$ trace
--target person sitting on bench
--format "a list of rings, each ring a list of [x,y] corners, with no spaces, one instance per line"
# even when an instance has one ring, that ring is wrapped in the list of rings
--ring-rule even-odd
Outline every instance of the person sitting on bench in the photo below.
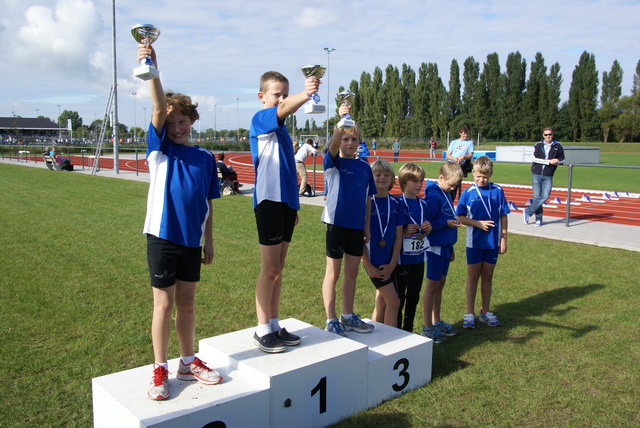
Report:
[[[222,174],[222,178],[230,181],[233,185],[233,191],[238,193],[239,189],[239,185],[238,181],[237,174],[232,167],[225,165],[224,161],[225,157],[225,153],[221,153],[218,155],[217,166],[218,171]]]
[[[71,171],[73,171],[73,165],[72,165],[70,160],[65,158],[62,158],[57,151],[55,144],[50,152],[50,155],[54,160],[57,164],[61,166],[62,170]]]

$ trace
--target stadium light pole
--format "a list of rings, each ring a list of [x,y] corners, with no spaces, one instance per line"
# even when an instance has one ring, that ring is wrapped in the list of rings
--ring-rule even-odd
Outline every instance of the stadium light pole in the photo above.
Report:
[[[240,142],[239,121],[239,97],[236,97],[237,107],[237,140],[238,144]]]
[[[59,140],[61,140],[61,136],[60,119],[60,115],[61,115],[60,111],[61,105],[59,104],[57,105],[59,114],[58,117],[57,121],[59,126]]]
[[[137,140],[136,135],[136,94],[138,93],[134,92],[132,93],[133,97],[133,110],[134,128],[134,144]]]
[[[217,126],[217,105],[214,105],[214,137],[214,141],[216,140]]]
[[[337,49],[333,48],[325,47],[324,49],[327,54],[328,59],[327,66],[327,108],[326,131],[326,139],[325,144],[329,143],[329,114],[330,92],[330,57],[331,53]]]

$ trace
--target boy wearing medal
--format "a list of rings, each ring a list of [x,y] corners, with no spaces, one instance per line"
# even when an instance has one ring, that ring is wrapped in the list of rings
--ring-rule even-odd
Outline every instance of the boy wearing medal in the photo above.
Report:
[[[466,235],[466,249],[468,270],[466,284],[466,300],[467,312],[464,316],[463,328],[475,328],[475,317],[474,306],[478,282],[481,277],[481,310],[479,321],[493,327],[500,326],[500,322],[490,310],[490,302],[492,290],[492,278],[499,254],[504,254],[507,249],[507,232],[509,208],[503,189],[498,185],[488,182],[493,173],[493,167],[491,159],[485,156],[477,158],[472,171],[475,184],[466,189],[460,197],[456,212],[459,217],[461,223],[467,226]]]
[[[442,292],[445,285],[450,262],[455,259],[454,245],[457,241],[457,228],[460,227],[460,222],[456,216],[450,193],[460,184],[463,178],[463,173],[459,164],[452,162],[446,162],[440,168],[438,182],[428,182],[425,191],[425,198],[428,209],[427,219],[433,228],[429,236],[430,247],[427,251],[427,261],[426,288],[423,294],[423,313],[424,323],[422,335],[432,339],[435,344],[446,342],[446,336],[454,336],[458,332],[451,325],[441,320],[440,314],[442,299]]]
[[[361,131],[356,123],[354,128],[343,129],[336,126],[329,148],[324,158],[324,169],[326,202],[321,219],[326,225],[326,270],[322,288],[323,300],[327,318],[325,330],[346,337],[345,331],[353,331],[361,333],[370,333],[375,326],[364,322],[353,311],[357,275],[364,245],[370,238],[369,226],[371,207],[370,197],[377,193],[375,181],[368,163],[354,157],[361,140]],[[339,278],[343,257],[344,269],[342,289],[342,313],[339,320],[336,313],[336,284]],[[340,117],[350,112],[350,105],[343,104],[339,110]]]
[[[397,327],[398,313],[400,302],[396,289],[396,267],[402,243],[402,234],[404,222],[404,212],[397,199],[389,194],[395,183],[395,172],[387,160],[377,160],[371,166],[372,171],[376,185],[377,194],[371,197],[371,214],[370,227],[371,239],[365,246],[362,260],[367,273],[377,290],[375,308],[372,316],[373,320],[393,327]]]
[[[431,231],[431,224],[426,220],[427,206],[425,200],[418,196],[421,192],[426,172],[417,164],[411,162],[402,166],[398,172],[398,182],[403,193],[398,199],[404,212],[405,224],[396,278],[397,291],[400,302],[397,327],[412,333],[416,309],[419,301],[424,276],[426,252],[430,244],[427,236]]]

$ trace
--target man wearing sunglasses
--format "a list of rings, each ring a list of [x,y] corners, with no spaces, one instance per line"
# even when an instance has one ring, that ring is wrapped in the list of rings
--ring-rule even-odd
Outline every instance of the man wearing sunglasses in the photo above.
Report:
[[[558,165],[563,163],[565,158],[564,151],[562,145],[555,140],[553,131],[550,127],[543,130],[543,140],[535,144],[532,157],[533,163],[531,168],[532,174],[533,199],[531,205],[523,210],[525,224],[529,224],[531,216],[535,214],[535,226],[541,226],[543,218],[543,203],[549,198],[552,188],[553,176]]]

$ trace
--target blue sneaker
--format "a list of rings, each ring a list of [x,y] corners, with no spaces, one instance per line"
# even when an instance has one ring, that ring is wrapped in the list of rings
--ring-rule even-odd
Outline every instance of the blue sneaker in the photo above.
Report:
[[[430,338],[435,344],[439,344],[444,342],[447,340],[445,335],[437,328],[434,326],[430,326],[432,327],[423,327],[421,335],[424,337]]]
[[[345,326],[336,318],[335,318],[326,323],[325,329],[326,331],[345,337],[347,337],[345,331]]]
[[[341,314],[340,320],[341,324],[343,324],[345,331],[352,331],[360,333],[370,333],[374,329],[374,325],[366,323],[361,320],[357,314],[352,314],[352,317],[350,319],[346,319]]]
[[[530,215],[527,214],[526,207],[524,210],[523,208],[524,224],[527,225],[528,225],[530,220]]]
[[[435,322],[434,327],[435,327],[446,336],[450,337],[454,336],[459,332],[449,324],[443,321],[440,321],[436,323]]]
[[[464,317],[463,324],[463,328],[472,329],[476,328],[475,327],[475,315],[473,314],[465,314]]]
[[[495,315],[491,312],[487,312],[485,313],[481,313],[479,319],[479,321],[485,323],[489,326],[494,327],[502,325]]]

